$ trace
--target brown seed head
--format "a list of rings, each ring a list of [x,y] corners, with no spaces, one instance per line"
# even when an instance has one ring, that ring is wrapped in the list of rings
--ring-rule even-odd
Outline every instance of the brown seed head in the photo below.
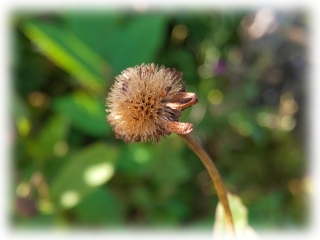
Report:
[[[186,123],[178,122],[182,110],[197,103],[198,99],[194,93],[185,93],[185,85],[182,79],[182,74],[174,69],[165,68],[164,66],[159,67],[154,64],[143,65],[127,69],[117,76],[106,101],[108,115],[107,120],[113,129],[116,137],[122,139],[127,142],[133,142],[146,141],[155,139],[159,143],[159,137],[168,135],[172,132],[180,134],[186,134],[192,131],[192,124]]]

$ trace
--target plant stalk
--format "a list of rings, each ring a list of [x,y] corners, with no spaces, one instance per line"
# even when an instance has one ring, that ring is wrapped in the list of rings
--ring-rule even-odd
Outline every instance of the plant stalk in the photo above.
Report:
[[[181,135],[179,134],[180,138],[181,136],[187,144],[198,156],[199,157],[209,173],[213,182],[217,192],[218,198],[222,205],[225,213],[226,221],[226,225],[227,231],[233,235],[234,237],[234,226],[231,212],[227,196],[227,192],[223,184],[222,180],[218,171],[211,159],[202,146],[199,140],[194,137],[193,135],[189,134]]]

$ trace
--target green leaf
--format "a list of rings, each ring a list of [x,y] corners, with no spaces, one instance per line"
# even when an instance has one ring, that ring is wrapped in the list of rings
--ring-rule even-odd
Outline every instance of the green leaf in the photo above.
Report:
[[[261,195],[259,199],[249,206],[250,213],[249,215],[250,219],[253,219],[252,226],[261,229],[272,228],[276,228],[284,224],[284,220],[285,210],[282,204],[284,197],[282,193],[278,192],[270,193],[263,195]]]
[[[94,191],[96,187],[101,185],[110,180],[114,174],[114,164],[118,155],[118,151],[114,148],[112,148],[105,144],[101,143],[96,143],[72,155],[69,160],[57,174],[55,178],[54,178],[50,187],[53,201],[58,202],[61,207],[66,208],[70,208],[77,205],[82,199],[84,197]]]
[[[56,216],[52,214],[50,215],[44,215],[40,214],[30,218],[18,218],[20,219],[16,220],[15,227],[19,227],[23,229],[38,229],[44,227],[44,228],[49,227],[50,227],[56,224]]]
[[[97,52],[99,52],[111,65],[115,74],[119,74],[123,70],[141,63],[153,61],[154,56],[156,55],[164,40],[166,29],[166,16],[158,14],[147,15],[149,14],[127,15],[128,16],[113,13],[103,12],[91,14],[89,13],[85,14],[76,12],[69,12],[65,18],[68,23],[71,30],[77,37],[81,39],[89,46]]]
[[[11,112],[11,115],[16,119],[22,117],[29,118],[29,112],[26,103],[24,102],[19,94],[16,93],[18,92],[13,91],[12,94],[11,99],[12,103],[12,107],[10,108]]]
[[[63,117],[58,115],[53,115],[46,123],[37,139],[36,140],[36,144],[35,148],[33,152],[34,157],[38,159],[44,159],[53,156],[57,155],[59,156],[61,151],[57,145],[56,144],[62,143],[61,147],[62,146],[66,137],[68,133],[69,126],[69,122]]]
[[[139,176],[140,177],[146,177],[150,176],[151,172],[150,173],[150,168],[153,164],[154,155],[153,154],[154,149],[154,145],[143,143],[133,143],[135,144],[122,145],[121,152],[121,161],[117,162],[117,172],[127,175],[125,176],[135,177]]]
[[[74,75],[81,84],[91,90],[98,91],[103,91],[105,86],[104,73],[108,70],[107,63],[95,52],[67,29],[60,24],[51,22],[32,20],[34,21],[27,21],[21,26],[22,30],[31,41],[42,50],[44,54],[50,58],[54,62],[63,69]]]
[[[167,188],[171,189],[176,187],[185,182],[191,177],[191,172],[187,165],[186,161],[181,158],[181,152],[184,146],[182,141],[179,141],[177,136],[172,135],[166,139],[161,142],[161,146],[157,146],[155,149],[155,158],[153,162],[153,169],[152,180],[159,186],[163,188]]]
[[[71,122],[75,126],[84,132],[93,136],[99,137],[105,136],[110,132],[110,128],[106,120],[106,115],[104,106],[100,100],[82,91],[78,91],[73,94],[54,99],[53,105],[53,109],[59,113],[67,117]]]
[[[121,224],[122,220],[122,216],[120,204],[106,188],[99,188],[85,198],[83,200],[79,205],[75,207],[75,211],[78,216],[81,223],[88,224],[105,224],[111,226],[117,225]]]
[[[154,208],[154,204],[155,204],[151,194],[150,193],[150,189],[145,186],[141,185],[143,186],[137,186],[133,188],[130,194],[130,197],[131,195],[133,205],[144,210],[146,212],[150,212]]]
[[[173,227],[178,227],[183,220],[190,214],[189,206],[180,200],[172,197],[173,198],[168,198],[164,203],[159,205],[151,212],[150,221],[153,225],[157,226],[162,227],[164,226],[168,228]]]
[[[12,97],[12,107],[10,108],[11,112],[11,114],[13,117],[15,121],[17,128],[18,131],[21,136],[26,137],[30,132],[31,128],[30,115],[29,110],[27,106],[20,96],[14,90]]]

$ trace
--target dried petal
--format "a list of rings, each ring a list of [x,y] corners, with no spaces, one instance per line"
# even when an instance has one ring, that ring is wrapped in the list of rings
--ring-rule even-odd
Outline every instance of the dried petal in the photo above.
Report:
[[[190,93],[180,92],[178,93],[172,97],[171,102],[164,104],[167,106],[173,109],[178,109],[182,110],[195,104],[198,103],[198,99],[195,94],[196,93]]]
[[[179,134],[186,134],[190,133],[193,129],[193,125],[189,123],[177,122],[171,122],[173,121],[165,123],[165,127],[168,131],[173,132]]]

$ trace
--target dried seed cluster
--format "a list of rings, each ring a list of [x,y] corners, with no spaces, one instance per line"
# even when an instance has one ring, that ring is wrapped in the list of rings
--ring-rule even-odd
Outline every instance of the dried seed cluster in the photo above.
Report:
[[[185,93],[185,85],[182,79],[182,74],[174,69],[159,67],[154,64],[143,65],[127,69],[117,76],[106,101],[108,115],[107,120],[113,129],[116,137],[122,139],[127,142],[133,142],[146,141],[155,139],[159,143],[159,137],[168,135],[172,132],[180,134],[186,134],[192,131],[192,124],[178,122],[182,110],[197,103],[198,99],[194,93]]]

